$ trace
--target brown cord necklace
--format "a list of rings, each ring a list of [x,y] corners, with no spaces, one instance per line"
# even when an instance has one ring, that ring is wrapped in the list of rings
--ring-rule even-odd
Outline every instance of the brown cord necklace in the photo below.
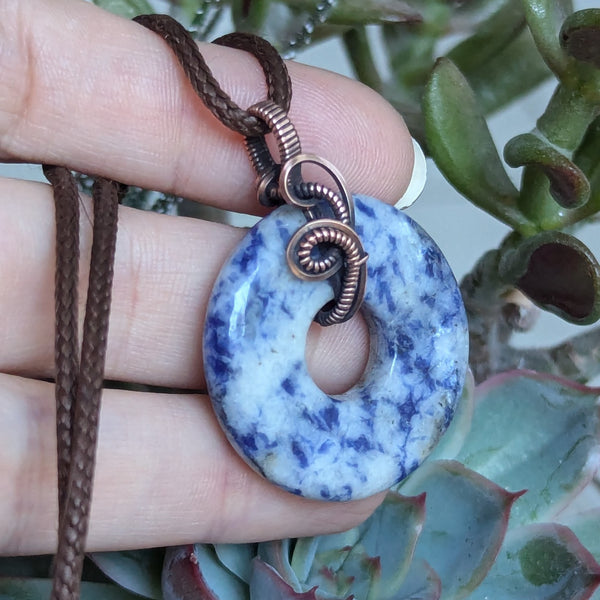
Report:
[[[99,177],[94,187],[93,195],[94,213],[93,238],[88,289],[81,350],[78,339],[79,197],[76,182],[67,167],[44,165],[44,173],[54,189],[56,229],[55,328],[56,413],[59,522],[57,550],[54,563],[53,600],[78,599],[89,518],[94,473],[101,391],[103,384],[117,227],[117,208],[122,185]],[[263,136],[267,131],[267,126],[235,104],[216,82],[192,38],[180,24],[166,15],[144,15],[134,19],[163,37],[175,54],[198,95],[215,116],[228,127],[246,136]],[[285,64],[271,45],[256,37],[243,34],[231,34],[218,39],[215,43],[249,51],[259,60],[266,78],[269,99],[288,110],[291,98],[291,89]]]
[[[219,38],[216,43],[248,51],[258,59],[266,79],[269,98],[243,111],[217,84],[191,36],[175,21],[166,15],[145,15],[134,20],[160,35],[173,51],[198,96],[223,124],[244,136],[247,152],[257,175],[257,201],[275,209],[245,236],[223,267],[212,289],[203,330],[204,371],[214,411],[229,441],[251,467],[277,485],[294,494],[327,501],[344,501],[365,497],[388,488],[404,478],[424,460],[450,421],[463,385],[468,357],[466,316],[457,284],[443,255],[428,235],[409,218],[377,199],[351,194],[338,170],[324,158],[302,152],[298,135],[287,114],[291,99],[291,83],[283,60],[267,42],[254,36],[236,33]],[[90,274],[81,350],[79,354],[77,300],[79,256],[79,194],[70,172],[62,166],[43,167],[54,190],[56,209],[56,327],[55,342],[59,521],[52,600],[78,599],[92,492],[101,390],[103,381],[117,224],[117,208],[122,185],[99,178],[93,189],[94,219]],[[305,340],[312,320],[325,326],[348,321],[361,308],[371,336],[369,365],[360,381],[343,395],[329,396],[313,383],[305,364]],[[303,167],[324,172],[326,183],[304,180]],[[274,160],[264,139],[270,133],[276,142],[280,162]]]

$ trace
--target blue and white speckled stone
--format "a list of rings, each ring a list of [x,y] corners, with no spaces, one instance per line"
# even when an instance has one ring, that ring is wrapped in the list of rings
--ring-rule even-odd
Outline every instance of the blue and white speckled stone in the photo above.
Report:
[[[328,396],[315,385],[305,364],[305,340],[313,317],[333,295],[328,282],[307,282],[294,277],[286,263],[285,250],[291,236],[305,221],[299,210],[286,206],[277,209],[249,232],[222,270],[213,289],[205,324],[204,359],[208,390],[219,419],[231,443],[253,468],[289,492],[316,499],[347,500],[362,498],[385,489],[407,476],[424,460],[450,422],[463,384],[468,355],[467,322],[459,290],[446,260],[430,237],[406,215],[376,200],[358,196],[356,200],[356,229],[369,256],[366,293],[362,311],[370,330],[371,355],[362,381],[341,396]]]

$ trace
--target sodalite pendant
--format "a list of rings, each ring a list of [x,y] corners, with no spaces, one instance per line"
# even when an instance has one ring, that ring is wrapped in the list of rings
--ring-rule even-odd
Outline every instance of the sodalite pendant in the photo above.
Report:
[[[344,500],[363,498],[392,486],[413,471],[427,456],[451,420],[464,380],[468,356],[467,321],[458,286],[447,262],[431,238],[406,215],[372,198],[355,196],[356,229],[369,255],[367,286],[362,310],[371,334],[369,363],[360,382],[341,396],[328,396],[313,383],[305,363],[305,343],[309,327],[316,313],[334,296],[327,281],[303,281],[292,274],[284,256],[289,239],[305,221],[301,211],[287,205],[279,208],[252,228],[223,268],[214,287],[207,314],[204,338],[204,364],[209,393],[219,420],[232,444],[250,466],[273,482],[293,493],[315,499]]]

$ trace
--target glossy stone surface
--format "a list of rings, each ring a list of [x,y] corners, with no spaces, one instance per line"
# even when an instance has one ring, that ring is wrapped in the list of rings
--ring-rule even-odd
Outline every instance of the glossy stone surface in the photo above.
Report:
[[[205,373],[214,409],[231,443],[253,468],[289,492],[316,499],[347,500],[369,496],[403,479],[423,461],[451,420],[464,380],[468,354],[467,322],[458,287],[446,260],[429,236],[407,216],[377,200],[358,196],[356,200],[356,229],[369,256],[367,288],[362,312],[370,329],[371,354],[364,376],[352,389],[340,396],[328,396],[313,383],[305,364],[305,341],[312,318],[333,295],[327,282],[305,282],[292,275],[284,258],[288,239],[305,222],[301,212],[287,206],[277,209],[249,232],[222,270],[215,285],[207,313],[204,340]]]

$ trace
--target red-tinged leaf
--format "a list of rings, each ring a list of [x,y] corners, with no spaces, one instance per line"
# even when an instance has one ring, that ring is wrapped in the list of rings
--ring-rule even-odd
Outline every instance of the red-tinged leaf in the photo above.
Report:
[[[543,523],[520,528],[509,534],[490,573],[483,583],[471,597],[475,600],[488,597],[497,600],[512,600],[516,598],[531,600],[588,600],[600,582],[600,566],[568,527],[552,523]]]
[[[390,600],[439,600],[441,596],[442,590],[441,582],[437,574],[429,564],[424,559],[416,559],[413,563],[407,576],[401,587],[394,595],[386,596]]]
[[[480,584],[491,567],[500,548],[506,532],[509,516],[513,503],[521,495],[508,492],[489,480],[455,461],[439,461],[423,464],[407,481],[401,490],[406,493],[426,492],[426,520],[415,551],[415,556],[425,560],[431,565],[442,581],[442,598],[456,600],[465,597]]]
[[[549,182],[549,192],[556,202],[565,208],[573,209],[583,205],[588,201],[590,194],[590,184],[584,173],[571,159],[549,143],[538,136],[531,133],[519,135],[511,139],[504,148],[504,155],[507,163],[511,166],[516,167],[528,165],[538,168],[545,174]]]
[[[228,600],[232,598],[243,600],[248,598],[248,587],[219,562],[211,546],[205,545],[188,545],[168,549],[165,558],[162,581],[164,600]]]
[[[574,13],[567,18],[563,24],[560,34],[560,43],[564,50],[571,56],[580,61],[592,64],[597,68],[600,68],[600,9],[594,8],[586,9]]]
[[[258,558],[255,558],[252,563],[252,573],[250,583],[250,600],[318,600],[316,593],[316,587],[304,592],[297,592],[285,581],[280,576],[275,569]]]
[[[558,520],[572,530],[584,547],[594,556],[595,560],[600,562],[600,505],[581,513],[564,516],[559,515]]]
[[[474,410],[475,384],[473,373],[468,368],[462,393],[455,413],[450,425],[432,452],[426,460],[431,461],[443,459],[454,459],[460,450],[471,428],[471,422]]]
[[[468,467],[508,489],[514,490],[525,489],[529,490],[514,506],[511,515],[511,524],[516,525],[551,519],[587,484],[598,470],[600,459],[600,415],[597,403],[600,391],[547,375],[514,371],[496,376],[479,386],[476,391],[476,401],[471,430],[457,458]]]
[[[425,495],[410,498],[391,491],[377,510],[362,524],[347,532],[297,540],[291,565],[305,588],[317,585],[319,592],[337,598],[353,593],[357,598],[365,598],[369,592],[378,597],[372,590],[384,590],[391,598],[402,583],[410,569],[415,546],[425,518]]]
[[[258,544],[258,557],[264,562],[272,566],[291,587],[298,590],[301,589],[301,584],[298,576],[292,567],[290,560],[290,539],[285,539],[281,540],[275,540]]]
[[[113,552],[100,552],[91,554],[90,558],[103,573],[122,587],[142,596],[156,600],[162,600],[161,583],[161,573],[164,560],[164,549],[154,549]]]
[[[570,322],[581,324],[594,323],[600,316],[600,265],[592,252],[577,238],[560,231],[545,231],[523,240],[512,238],[505,244],[498,268],[501,279],[509,285],[514,285],[539,306]]]

